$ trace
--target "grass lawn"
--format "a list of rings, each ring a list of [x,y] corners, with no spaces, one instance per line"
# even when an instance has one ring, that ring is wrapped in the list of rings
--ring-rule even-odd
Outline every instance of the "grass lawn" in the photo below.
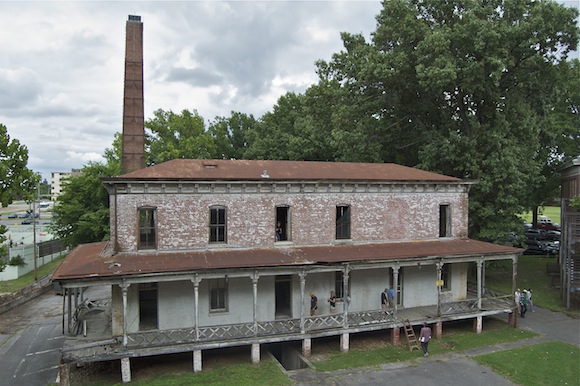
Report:
[[[552,279],[546,272],[546,267],[548,263],[557,263],[557,258],[550,258],[539,256],[524,255],[519,257],[518,262],[518,287],[522,289],[532,289],[534,305],[554,311],[559,312],[563,312],[575,317],[580,317],[580,302],[576,301],[572,303],[570,311],[566,309],[564,301],[560,299],[560,291],[552,287]],[[486,283],[489,288],[495,288],[507,293],[511,293],[512,285],[512,265],[511,261],[499,261],[488,265],[486,269]]]
[[[16,292],[20,290],[25,287],[34,283],[34,271],[29,272],[29,273],[22,276],[17,279],[6,281],[0,281],[0,293],[9,293]],[[44,265],[37,268],[37,276],[39,279],[43,277],[53,273],[63,260],[64,256],[62,256]]]
[[[539,208],[538,217],[542,215],[547,217],[554,222],[560,223],[561,221],[560,215],[561,211],[560,207],[554,206],[547,206]],[[532,218],[532,212],[526,212],[521,215],[522,219],[526,220],[527,222],[531,222]]]
[[[377,333],[351,335],[351,348],[348,353],[343,353],[338,350],[338,338],[334,338],[334,344],[329,348],[314,341],[312,355],[310,360],[317,370],[322,372],[369,366],[376,366],[386,363],[402,362],[422,357],[422,353],[416,350],[410,351],[407,347],[403,331],[401,335],[401,340],[405,345],[395,346],[388,343],[388,335],[383,332]],[[430,355],[434,355],[460,351],[473,348],[511,342],[536,336],[533,332],[515,329],[498,320],[487,318],[484,323],[484,328],[481,334],[474,334],[472,321],[466,321],[450,322],[445,324],[442,339],[432,339],[429,346]],[[365,341],[356,341],[360,337],[366,337]],[[373,339],[372,334],[377,336]]]
[[[526,347],[477,356],[474,358],[478,363],[490,367],[495,371],[516,384],[529,386],[558,385],[578,385],[580,381],[580,368],[579,363],[580,349],[576,346],[557,341],[553,341]]]

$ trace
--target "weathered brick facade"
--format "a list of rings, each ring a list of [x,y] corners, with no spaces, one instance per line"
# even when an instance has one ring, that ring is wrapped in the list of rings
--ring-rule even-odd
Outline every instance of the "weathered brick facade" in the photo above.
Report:
[[[118,251],[128,252],[137,251],[138,207],[156,207],[158,250],[186,250],[211,247],[228,248],[275,246],[276,206],[289,207],[291,228],[288,241],[294,245],[315,245],[336,243],[336,205],[346,205],[351,207],[351,237],[348,241],[358,243],[433,239],[439,237],[439,208],[443,203],[451,208],[451,238],[463,238],[467,237],[467,189],[463,186],[441,189],[437,186],[373,185],[308,186],[288,184],[281,187],[277,184],[243,185],[243,192],[241,186],[199,185],[189,193],[186,188],[156,187],[150,183],[145,187],[135,183],[123,194],[111,195],[112,204],[116,209],[116,215],[111,224]],[[209,210],[213,205],[227,208],[227,243],[209,244]]]

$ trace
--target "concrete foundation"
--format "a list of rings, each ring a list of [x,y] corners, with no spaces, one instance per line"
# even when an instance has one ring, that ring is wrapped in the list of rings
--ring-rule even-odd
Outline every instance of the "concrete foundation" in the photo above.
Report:
[[[260,360],[260,344],[252,344],[251,351],[252,363],[255,364],[259,364]]]
[[[125,383],[129,383],[131,380],[131,375],[130,358],[122,358],[121,361],[121,368],[122,382]]]
[[[349,334],[347,333],[343,334],[342,333],[340,340],[340,348],[341,352],[348,352],[349,350]]]
[[[195,373],[203,371],[202,370],[202,351],[200,350],[197,350],[193,351],[193,370]]]
[[[310,357],[311,353],[311,339],[309,338],[305,339],[304,338],[302,345],[302,355],[307,358]]]

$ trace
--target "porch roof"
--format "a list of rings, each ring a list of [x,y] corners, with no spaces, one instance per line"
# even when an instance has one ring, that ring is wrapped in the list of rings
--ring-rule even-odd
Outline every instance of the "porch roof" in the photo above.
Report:
[[[371,262],[423,258],[502,255],[521,254],[521,249],[468,239],[443,239],[439,240],[358,244],[344,244],[317,246],[279,246],[267,248],[212,249],[181,251],[146,251],[112,254],[107,242],[78,245],[65,259],[53,275],[53,280],[111,278],[144,274],[173,273],[202,270],[241,268],[260,268],[355,262]]]

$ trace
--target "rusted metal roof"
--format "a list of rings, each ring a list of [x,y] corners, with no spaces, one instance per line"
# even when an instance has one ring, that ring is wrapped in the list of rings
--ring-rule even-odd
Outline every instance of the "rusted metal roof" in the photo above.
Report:
[[[251,249],[229,249],[174,252],[150,252],[107,254],[107,243],[97,243],[80,245],[72,251],[54,273],[53,280],[108,278],[146,274],[173,273],[202,270],[294,266],[351,262],[369,262],[428,257],[447,257],[519,254],[521,249],[467,239],[443,240],[365,244],[349,244],[318,246],[295,246]]]
[[[458,182],[463,180],[457,178],[390,163],[358,163],[336,162],[292,161],[251,160],[213,160],[191,159],[176,159],[116,177],[109,178],[105,181],[147,180],[152,179],[165,179],[222,180],[323,180],[366,181],[425,181]]]

